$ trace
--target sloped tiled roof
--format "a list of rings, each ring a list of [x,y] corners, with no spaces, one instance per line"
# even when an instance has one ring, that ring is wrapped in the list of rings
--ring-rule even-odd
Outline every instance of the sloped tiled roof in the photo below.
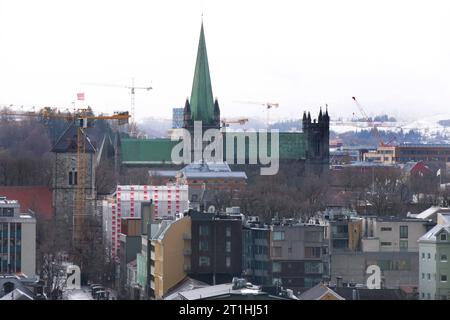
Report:
[[[51,189],[45,186],[0,186],[0,195],[8,197],[6,199],[17,200],[19,203],[21,208],[21,212],[27,212],[29,209],[36,213],[37,216],[41,216],[47,218],[51,218],[53,213],[52,206],[52,202],[53,198]]]
[[[52,152],[60,153],[71,152],[77,152],[77,128],[73,122],[63,133],[58,139],[52,149]],[[96,150],[89,137],[85,134],[85,143],[86,149],[85,149],[87,153],[95,153]]]

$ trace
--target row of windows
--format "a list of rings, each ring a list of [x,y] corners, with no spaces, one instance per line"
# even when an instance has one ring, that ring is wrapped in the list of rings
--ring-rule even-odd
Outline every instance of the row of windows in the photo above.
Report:
[[[400,234],[400,239],[407,239],[408,237],[408,226],[400,226],[400,230],[399,228]],[[382,227],[379,229],[383,232],[392,231],[392,227]]]
[[[450,150],[439,150],[441,151],[433,150],[414,150],[408,149],[410,150],[400,150],[400,154],[405,155],[413,154],[422,155],[444,155],[448,155],[450,154]]]
[[[199,245],[199,251],[209,251],[209,242],[205,240],[200,240]],[[225,252],[230,253],[231,251],[231,241],[226,241],[225,244]]]
[[[210,230],[209,225],[204,224],[200,224],[202,225],[199,225],[199,235],[202,236],[208,236],[210,232]],[[231,227],[229,226],[228,225],[225,229],[225,236],[227,237],[231,237]]]
[[[372,265],[378,265],[382,271],[407,271],[411,270],[411,264],[410,260],[392,260],[386,259],[388,260],[382,260],[372,261],[368,260],[367,262],[367,266]]]
[[[0,223],[0,265],[0,273],[13,273],[20,272],[21,268],[21,223]],[[8,253],[8,245],[9,247],[9,256]],[[8,262],[8,257],[9,259],[9,265]]]
[[[320,262],[305,262],[304,265],[304,273],[307,274],[322,274],[323,272],[323,264]],[[272,272],[274,273],[278,273],[282,272],[282,263],[280,262],[273,262],[272,267]],[[289,263],[288,265],[287,263],[287,267],[290,268],[293,266]]]
[[[14,215],[14,208],[0,208],[0,217],[13,217]]]
[[[447,275],[445,274],[441,274],[440,277],[440,281],[443,282],[447,282]],[[428,273],[426,275],[427,280],[431,280],[431,275],[432,274]],[[421,273],[422,279],[425,279],[425,273]],[[436,278],[436,274],[434,274],[434,279]]]
[[[421,298],[424,299],[425,299],[425,295],[430,301],[431,297],[431,294],[429,293],[425,294],[424,292],[421,292]],[[442,295],[438,298],[440,298],[440,300],[447,300],[447,296],[446,295]]]
[[[199,267],[209,267],[211,264],[210,257],[206,256],[199,256]],[[229,256],[227,256],[225,260],[225,265],[227,268],[231,267],[231,257]]]
[[[440,257],[440,261],[443,262],[447,262],[448,260],[448,258],[446,254],[441,254]],[[425,260],[425,255],[426,257],[427,256],[427,260],[431,260],[431,253],[427,253],[427,255],[423,252],[422,253],[422,260]],[[434,256],[434,260],[436,260],[436,256]]]

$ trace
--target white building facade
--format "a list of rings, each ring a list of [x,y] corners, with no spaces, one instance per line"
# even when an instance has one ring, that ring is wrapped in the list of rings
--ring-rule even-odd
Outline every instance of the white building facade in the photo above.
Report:
[[[106,243],[111,250],[112,256],[116,256],[119,245],[119,234],[121,231],[121,217],[142,217],[141,212],[143,204],[152,205],[151,219],[152,221],[163,218],[173,218],[177,215],[189,209],[188,192],[188,184],[169,184],[163,186],[141,185],[118,185],[114,194],[107,200],[103,200],[103,227]]]
[[[20,213],[20,206],[18,202],[14,200],[8,200],[4,197],[0,197],[0,274],[18,274],[22,273],[29,277],[36,277],[36,220],[31,214],[25,213]]]

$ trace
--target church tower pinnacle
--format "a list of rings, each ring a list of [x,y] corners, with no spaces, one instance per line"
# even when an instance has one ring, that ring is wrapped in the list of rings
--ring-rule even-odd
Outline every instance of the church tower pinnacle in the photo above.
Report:
[[[194,121],[202,121],[203,126],[215,126],[217,122],[217,119],[215,119],[220,112],[214,102],[212,90],[208,60],[203,23],[202,21],[195,68],[190,102],[191,120]]]

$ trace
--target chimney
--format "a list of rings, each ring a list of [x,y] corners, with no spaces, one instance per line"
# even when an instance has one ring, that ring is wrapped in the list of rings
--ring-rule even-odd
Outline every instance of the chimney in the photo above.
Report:
[[[338,276],[337,278],[336,276],[336,286],[337,288],[341,288],[342,286],[342,277]]]

